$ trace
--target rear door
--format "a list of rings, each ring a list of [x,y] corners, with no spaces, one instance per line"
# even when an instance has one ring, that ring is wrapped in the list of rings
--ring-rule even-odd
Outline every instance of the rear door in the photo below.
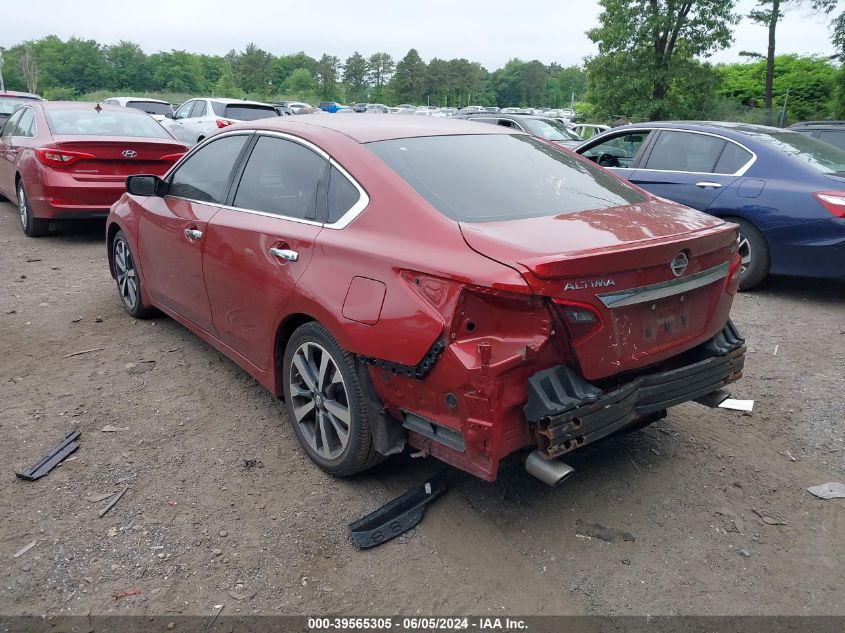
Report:
[[[223,136],[194,152],[182,163],[168,179],[168,190],[166,196],[148,198],[142,208],[139,226],[139,246],[141,266],[148,292],[160,303],[208,332],[215,332],[202,270],[202,253],[205,242],[208,222],[215,214],[228,193],[233,175],[250,138],[251,132]]]
[[[325,207],[328,157],[318,149],[292,137],[269,134],[259,134],[229,196],[229,206],[224,207],[209,221],[203,264],[214,324],[219,338],[262,371],[270,369],[273,358],[276,329],[292,292],[313,256],[315,239],[321,230]]]
[[[686,205],[704,212],[721,193],[741,175],[753,156],[747,149],[728,139],[714,134],[676,130],[660,130],[655,140],[642,160],[642,165],[628,177],[631,181],[654,194]]]

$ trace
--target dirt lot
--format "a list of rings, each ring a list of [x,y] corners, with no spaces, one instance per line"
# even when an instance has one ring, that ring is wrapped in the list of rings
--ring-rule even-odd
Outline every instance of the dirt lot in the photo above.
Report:
[[[805,487],[845,479],[845,285],[837,282],[774,279],[763,290],[737,297],[733,317],[749,341],[746,375],[733,390],[735,397],[756,399],[753,416],[684,404],[652,427],[599,444],[568,460],[577,472],[562,488],[550,489],[526,475],[518,458],[505,464],[495,485],[467,478],[433,506],[417,530],[374,550],[358,552],[346,535],[346,525],[439,469],[437,462],[403,455],[353,480],[335,480],[316,469],[299,449],[279,402],[236,366],[168,318],[139,322],[124,314],[106,267],[101,224],[74,224],[42,239],[24,238],[13,206],[0,202],[0,532],[0,614],[78,613],[209,614],[221,603],[228,613],[331,614],[737,614],[845,614],[845,500],[818,501]],[[13,472],[37,461],[68,429],[83,431],[76,457],[36,483],[17,480]],[[86,497],[123,488],[130,490],[103,519],[97,515],[106,502],[89,502]],[[37,545],[16,559],[12,555],[34,539]],[[593,523],[611,529],[603,541]],[[123,430],[101,432],[107,424]]]

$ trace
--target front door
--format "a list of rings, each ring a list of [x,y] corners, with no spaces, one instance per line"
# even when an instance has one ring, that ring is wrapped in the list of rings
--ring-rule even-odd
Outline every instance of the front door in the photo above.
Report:
[[[266,371],[272,366],[277,325],[285,312],[285,306],[299,279],[306,269],[313,255],[315,239],[322,229],[318,214],[323,205],[328,160],[313,150],[293,140],[270,135],[259,135],[230,198],[231,208],[223,208],[209,221],[203,264],[215,329],[219,338],[261,370]]]
[[[156,301],[208,332],[214,332],[213,320],[203,277],[202,256],[208,224],[217,212],[228,191],[235,168],[251,135],[247,133],[220,138],[190,155],[168,179],[166,195],[162,198],[152,198],[144,205],[139,225],[139,249],[143,275],[148,291]]]
[[[602,136],[600,140],[595,140],[583,150],[579,149],[578,153],[604,167],[610,169],[622,177],[630,179],[640,154],[648,144],[647,141],[652,132],[648,129],[643,130],[631,130]]]

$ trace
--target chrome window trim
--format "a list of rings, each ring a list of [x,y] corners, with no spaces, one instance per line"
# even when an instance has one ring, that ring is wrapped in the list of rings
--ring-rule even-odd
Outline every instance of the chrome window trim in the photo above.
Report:
[[[661,299],[700,288],[727,277],[729,266],[729,262],[725,262],[712,268],[684,277],[654,284],[614,292],[595,295],[606,307],[612,309]]]
[[[323,158],[331,166],[335,167],[353,184],[360,194],[359,200],[334,223],[324,223],[313,220],[271,213],[263,211],[198,200],[179,196],[164,196],[173,198],[261,216],[280,219],[337,230],[345,228],[369,205],[369,196],[357,180],[340,164],[318,146],[304,139],[287,133],[269,130],[249,129],[215,134],[193,148],[172,169],[174,174],[178,167],[200,148],[211,142],[227,136],[244,135],[256,135],[282,138],[303,146],[313,151]],[[166,178],[170,178],[172,174],[168,173]]]
[[[688,130],[677,128],[668,128],[660,127],[658,128],[649,128],[652,132],[667,131],[701,135],[714,137],[736,145],[750,154],[751,158],[742,166],[736,172],[728,173],[692,171],[676,170],[654,169],[643,167],[638,167],[635,169],[649,172],[662,173],[707,174],[721,176],[730,176],[739,177],[745,174],[750,167],[757,161],[757,154],[752,150],[739,142],[719,134],[704,131],[692,130]]]

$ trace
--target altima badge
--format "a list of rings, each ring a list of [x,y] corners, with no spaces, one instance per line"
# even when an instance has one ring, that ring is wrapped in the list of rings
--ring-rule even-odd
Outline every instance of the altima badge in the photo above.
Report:
[[[122,152],[122,155],[126,158],[133,158],[137,157],[137,151],[131,149],[127,149]]]
[[[674,257],[669,264],[671,269],[673,273],[676,277],[680,277],[684,273],[688,266],[689,262],[688,258],[685,252],[681,252]]]
[[[615,280],[608,278],[607,279],[587,280],[568,282],[565,284],[564,291],[576,290],[592,288],[603,288],[613,286],[615,286]]]

